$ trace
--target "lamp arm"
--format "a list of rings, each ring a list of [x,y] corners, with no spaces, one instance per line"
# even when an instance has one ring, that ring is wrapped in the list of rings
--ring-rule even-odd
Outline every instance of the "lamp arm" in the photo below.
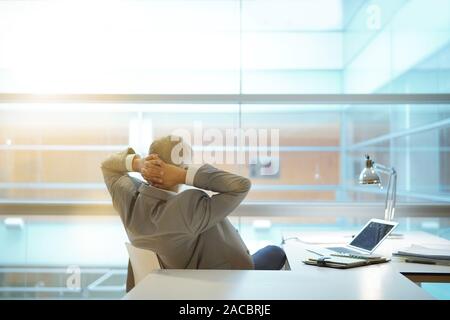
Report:
[[[393,175],[392,173],[393,181],[393,188],[392,195],[393,199],[392,202],[392,206],[390,218],[391,222],[394,218],[395,209],[396,203],[396,197],[397,179],[397,174],[395,170],[393,168]]]
[[[374,163],[373,168],[388,175],[390,175],[396,173],[395,169],[393,168],[387,167],[383,165],[378,163]]]
[[[392,177],[390,174],[389,177],[387,187],[387,191],[385,201],[385,220],[390,220],[391,209],[389,208],[391,207],[390,194],[392,187]]]
[[[374,162],[373,168],[377,170],[388,175],[389,177],[387,188],[387,192],[385,202],[385,220],[389,221],[393,220],[394,216],[396,201],[396,195],[397,175],[396,171],[393,167],[391,168],[385,166]]]

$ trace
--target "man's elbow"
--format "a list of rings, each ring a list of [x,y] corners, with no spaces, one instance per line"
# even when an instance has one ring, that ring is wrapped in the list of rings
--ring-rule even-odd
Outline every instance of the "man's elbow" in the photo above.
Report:
[[[109,158],[106,159],[100,163],[100,169],[102,173],[104,179],[107,184],[108,177],[110,177],[113,173],[110,167],[109,162]]]
[[[105,165],[106,160],[104,161],[102,161],[100,165],[100,169],[102,172],[102,173],[104,177],[107,169],[106,163]]]
[[[100,167],[102,171],[107,168],[107,164],[110,157],[108,157],[102,161],[100,165]]]
[[[243,185],[241,187],[246,193],[250,191],[252,183],[251,182],[248,178],[243,177],[242,180],[241,184]]]
[[[107,157],[101,162],[100,167],[100,168],[102,171],[104,173],[112,168],[113,166],[114,161],[113,160],[113,155],[110,155]]]
[[[248,193],[251,187],[251,181],[247,178],[240,176],[235,176],[235,178],[231,181],[229,181],[228,186],[228,188],[230,192],[239,193]]]

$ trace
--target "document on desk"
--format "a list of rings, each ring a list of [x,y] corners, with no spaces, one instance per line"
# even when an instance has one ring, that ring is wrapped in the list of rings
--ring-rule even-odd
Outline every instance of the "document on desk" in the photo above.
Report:
[[[405,261],[409,262],[430,263],[450,265],[450,248],[434,248],[417,245],[411,245],[410,247],[398,250],[398,251],[393,253],[393,257],[394,256],[405,259]]]
[[[450,260],[450,248],[434,248],[417,245],[411,245],[410,247],[403,249],[398,250],[397,254],[413,256],[419,257],[432,258],[443,260]]]

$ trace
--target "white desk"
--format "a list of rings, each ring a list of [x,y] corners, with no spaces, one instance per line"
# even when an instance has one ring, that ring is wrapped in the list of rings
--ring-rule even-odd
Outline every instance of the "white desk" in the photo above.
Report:
[[[294,239],[287,240],[284,249],[286,253],[291,270],[295,271],[306,272],[312,267],[305,264],[301,261],[306,257],[312,255],[305,250],[308,244],[323,246],[332,246],[336,245],[341,246],[351,240],[352,232],[344,231],[330,231],[322,232],[306,231],[304,232],[287,232],[282,234],[284,239],[293,238],[301,239],[304,243]],[[414,282],[450,282],[450,266],[433,265],[401,262],[398,258],[392,256],[392,262],[364,267],[364,269],[371,270],[385,269],[394,271],[407,277]],[[436,247],[450,248],[450,241],[425,232],[409,232],[404,234],[404,238],[400,239],[386,239],[374,253],[391,257],[393,252],[401,248],[405,248],[413,244]]]
[[[143,299],[218,300],[265,300],[330,299],[433,299],[430,295],[410,280],[417,282],[432,281],[450,281],[450,267],[445,266],[405,263],[394,261],[387,263],[358,268],[343,270],[310,266],[303,264],[302,260],[306,253],[304,243],[294,240],[286,241],[285,250],[292,271],[242,271],[220,270],[158,270],[151,273],[123,298],[126,299]],[[382,254],[390,256],[392,250],[410,245],[412,243],[437,246],[450,246],[450,241],[422,232],[405,233],[405,239],[387,239],[376,252]],[[326,245],[347,243],[351,237],[352,232],[319,232],[311,231],[299,233],[285,233],[283,238],[294,237],[299,237],[312,243]]]
[[[220,270],[158,270],[151,273],[123,298],[126,299],[149,299],[216,300],[275,300],[326,299],[375,299],[379,300],[390,299],[433,299],[430,295],[412,282],[393,270],[378,268],[359,268],[344,270],[336,270],[328,268],[311,267],[301,272],[295,271],[242,271]]]

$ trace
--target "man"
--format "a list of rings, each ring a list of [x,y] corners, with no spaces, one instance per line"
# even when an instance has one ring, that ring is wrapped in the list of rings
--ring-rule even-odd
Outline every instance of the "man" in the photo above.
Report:
[[[276,246],[267,246],[251,256],[242,239],[227,217],[244,199],[251,187],[251,182],[246,178],[220,170],[208,164],[197,166],[187,166],[173,159],[186,152],[190,152],[190,147],[183,143],[179,137],[167,136],[152,143],[149,150],[149,156],[142,159],[130,148],[110,156],[102,164],[103,175],[115,209],[119,214],[132,244],[140,248],[151,250],[157,255],[162,268],[173,269],[255,269],[278,270],[282,268],[286,259],[283,250]],[[131,267],[129,262],[127,285],[127,292],[134,286]],[[149,184],[128,175],[131,171],[141,173]],[[177,193],[180,184],[190,185],[199,189],[190,189]],[[211,197],[204,190],[208,190],[217,193]]]

